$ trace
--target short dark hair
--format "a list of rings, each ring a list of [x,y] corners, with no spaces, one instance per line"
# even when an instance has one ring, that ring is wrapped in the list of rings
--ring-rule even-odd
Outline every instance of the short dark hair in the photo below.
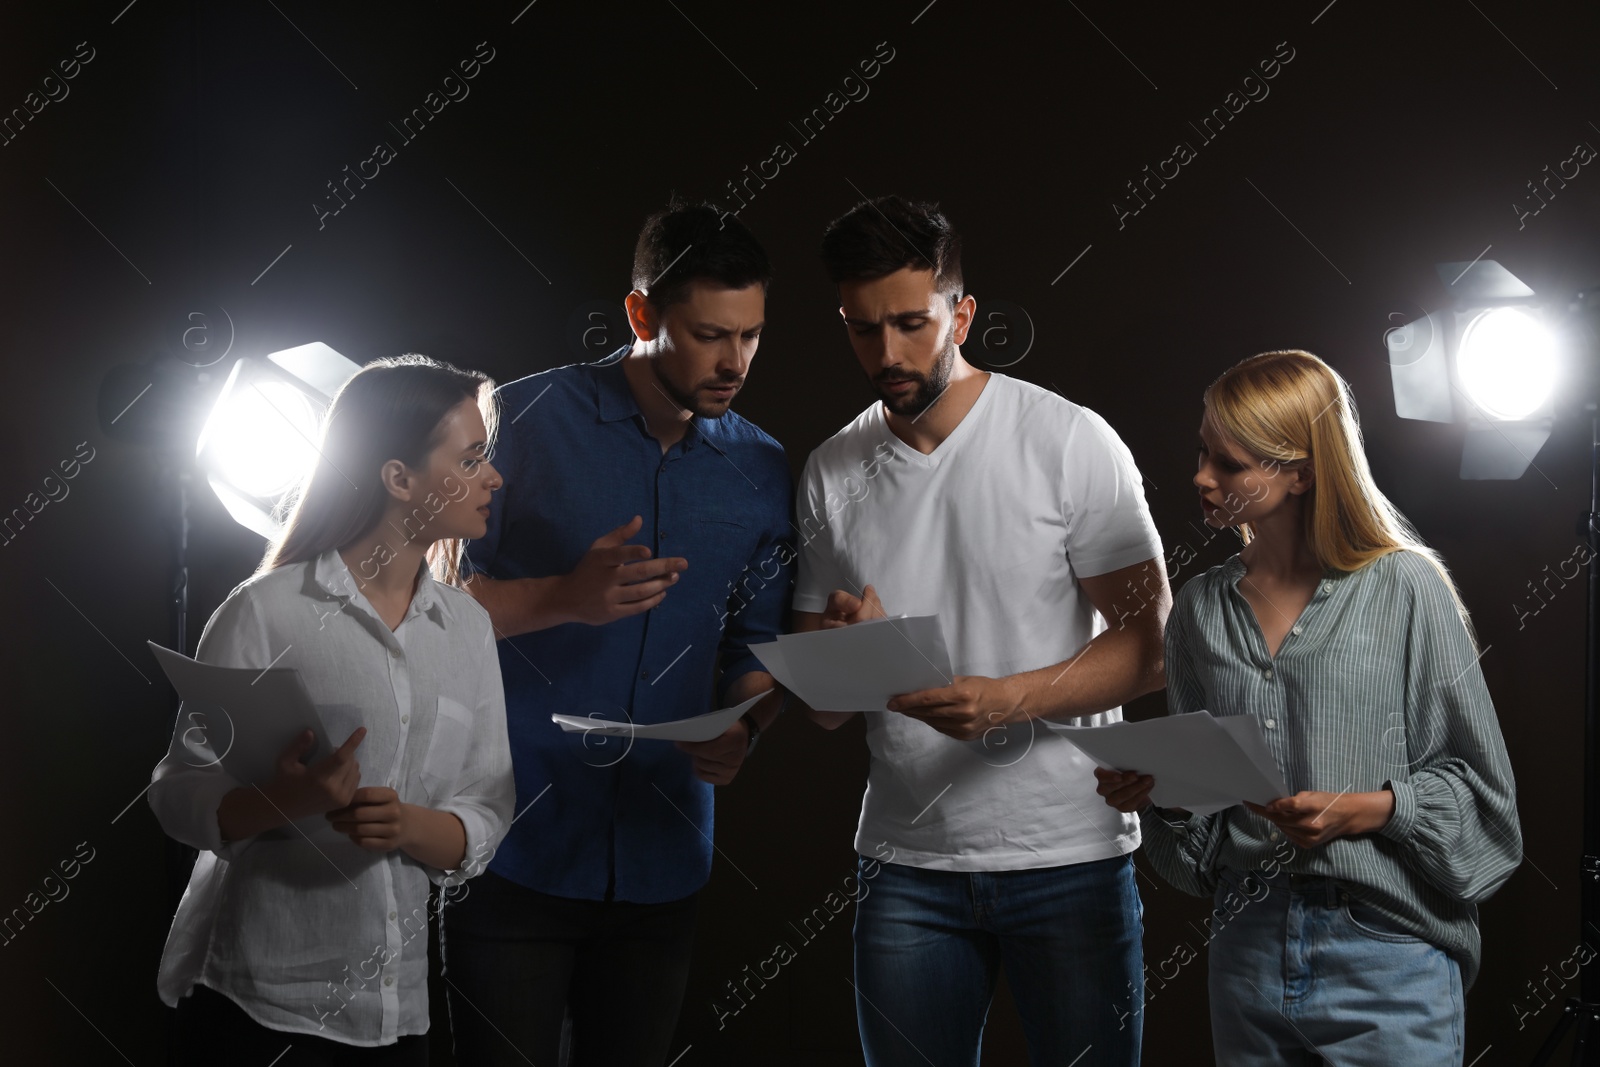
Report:
[[[822,259],[833,283],[879,279],[904,268],[933,271],[936,291],[950,294],[952,305],[959,303],[964,294],[960,255],[960,239],[947,217],[931,202],[910,202],[898,196],[889,195],[863,201],[827,226],[822,242]]]
[[[691,283],[703,280],[724,288],[742,289],[759,282],[765,291],[773,274],[764,248],[738,219],[710,203],[686,204],[674,198],[666,208],[651,215],[645,222],[636,245],[632,271],[632,287],[644,291],[647,300],[658,311],[685,299]]]

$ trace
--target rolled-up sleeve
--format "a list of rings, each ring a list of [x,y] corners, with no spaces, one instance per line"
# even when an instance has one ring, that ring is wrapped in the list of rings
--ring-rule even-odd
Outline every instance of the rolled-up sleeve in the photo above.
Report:
[[[460,774],[453,790],[436,809],[456,816],[463,825],[466,841],[462,864],[452,872],[424,866],[430,880],[437,885],[455,885],[484,871],[513,819],[516,796],[507,727],[505,698],[493,629],[486,611],[475,603],[461,605],[457,610],[470,611],[474,653],[469,668],[477,679],[470,734]]]

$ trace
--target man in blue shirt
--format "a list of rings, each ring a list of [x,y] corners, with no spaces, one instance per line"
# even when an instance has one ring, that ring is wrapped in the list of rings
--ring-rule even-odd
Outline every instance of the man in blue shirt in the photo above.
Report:
[[[643,723],[667,721],[738,703],[776,686],[746,646],[775,637],[788,609],[795,554],[789,542],[792,484],[782,446],[729,409],[757,349],[770,270],[764,251],[741,224],[708,206],[674,206],[649,218],[639,238],[626,307],[635,342],[603,361],[534,374],[499,388],[502,417],[493,461],[507,482],[493,502],[486,537],[469,545],[470,590],[488,610],[497,632],[518,798],[515,820],[488,868],[443,914],[444,959],[457,1060],[465,1064],[557,1064],[564,1014],[571,1017],[571,1065],[660,1067],[666,1060],[688,972],[697,894],[711,871],[714,785],[730,782],[756,738],[782,706],[776,691],[716,740],[694,744],[564,733],[550,719],[555,712]],[[619,1026],[615,1006],[626,1005],[627,1023]]]

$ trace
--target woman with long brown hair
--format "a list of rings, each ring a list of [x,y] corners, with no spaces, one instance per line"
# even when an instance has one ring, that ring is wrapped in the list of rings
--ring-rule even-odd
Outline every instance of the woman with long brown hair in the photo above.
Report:
[[[224,667],[295,668],[329,732],[330,754],[309,765],[301,761],[318,741],[308,729],[282,752],[268,781],[238,782],[218,762],[227,740],[225,714],[197,732],[181,708],[171,748],[155,771],[149,800],[166,832],[201,851],[166,942],[157,986],[165,1003],[176,1008],[179,1063],[251,1062],[293,1064],[426,1064],[429,882],[447,887],[481,871],[511,818],[514,796],[499,668],[488,614],[456,583],[463,539],[482,536],[499,475],[487,459],[496,419],[491,380],[481,374],[411,354],[368,364],[342,387],[325,417],[317,461],[294,498],[282,535],[270,546],[259,570],[217,608],[200,639],[197,659]]]
[[[1226,371],[1205,393],[1196,484],[1207,524],[1238,529],[1242,551],[1186,584],[1176,596],[1165,637],[1169,711],[1254,716],[1292,795],[1202,816],[1150,804],[1151,777],[1097,769],[1101,793],[1117,810],[1140,813],[1145,847],[1158,871],[1176,886],[1217,903],[1207,927],[1211,1021],[1219,1065],[1312,1064],[1461,1064],[1464,997],[1481,959],[1476,904],[1501,887],[1521,858],[1512,774],[1466,611],[1441,561],[1378,489],[1368,468],[1348,387],[1324,361],[1299,350],[1253,356]]]

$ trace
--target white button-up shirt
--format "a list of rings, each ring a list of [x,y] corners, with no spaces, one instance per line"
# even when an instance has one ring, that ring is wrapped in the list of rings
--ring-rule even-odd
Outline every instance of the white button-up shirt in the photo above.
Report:
[[[257,1021],[273,1029],[312,1034],[356,1045],[377,1046],[428,1030],[427,883],[451,886],[482,871],[511,821],[515,799],[501,678],[490,617],[467,592],[435,581],[424,566],[406,616],[392,633],[365,597],[336,550],[310,561],[283,566],[240,584],[211,617],[200,640],[197,659],[219,666],[297,669],[336,747],[359,725],[369,731],[356,752],[362,784],[394,787],[401,801],[453,813],[466,830],[466,859],[456,872],[427,868],[398,849],[383,853],[359,848],[320,814],[224,845],[216,816],[222,797],[240,785],[217,761],[212,745],[226,750],[226,717],[181,707],[170,750],[154,771],[149,800],[166,833],[201,851],[165,945],[158,981],[160,996],[171,1007],[198,981],[230,997]]]

